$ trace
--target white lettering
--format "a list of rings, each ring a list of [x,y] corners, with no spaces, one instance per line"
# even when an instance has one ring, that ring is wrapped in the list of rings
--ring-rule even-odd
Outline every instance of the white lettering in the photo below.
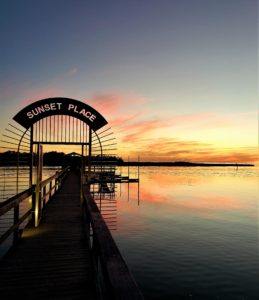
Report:
[[[62,108],[62,103],[46,103],[46,104],[33,108],[32,110],[26,113],[26,114],[29,119],[33,119],[34,117],[49,111],[61,110]],[[75,115],[77,114],[83,116],[91,122],[94,122],[97,117],[89,111],[83,108],[82,109],[76,105],[70,104],[68,104],[68,111],[72,111],[74,116]]]
[[[73,104],[69,104],[68,109],[69,110],[73,109],[74,107],[74,105]]]
[[[45,107],[44,109],[43,105],[39,107],[38,106],[38,111],[39,113],[44,112],[45,112]]]
[[[44,113],[51,110],[60,110],[61,108],[62,103],[46,103],[46,104],[39,106],[33,109],[27,113],[27,117],[30,119],[34,118],[34,116],[36,116],[42,113]]]
[[[39,114],[38,109],[39,108],[35,108],[35,110],[32,110],[33,115],[35,116]]]
[[[86,113],[85,109],[83,109],[78,113],[83,115],[90,120],[92,123],[96,118],[97,117],[93,114],[90,113],[92,112],[87,111]]]
[[[89,118],[89,119],[92,123],[96,118],[96,117],[93,113]]]
[[[50,108],[49,104],[45,104],[44,107],[45,107],[45,111],[49,111],[50,109]]]
[[[30,112],[28,112],[27,115],[29,118],[29,119],[33,118],[33,114]]]
[[[85,109],[83,109],[78,113],[84,115],[85,117]]]
[[[56,110],[56,104],[55,103],[51,103],[50,106],[51,110]]]
[[[62,103],[56,103],[58,107],[58,110],[62,109],[61,108]]]

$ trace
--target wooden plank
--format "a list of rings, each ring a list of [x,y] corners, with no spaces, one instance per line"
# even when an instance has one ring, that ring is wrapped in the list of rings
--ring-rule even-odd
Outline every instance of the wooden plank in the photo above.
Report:
[[[46,205],[47,208],[41,224],[37,228],[29,227],[23,232],[22,239],[19,244],[9,251],[9,252],[0,263],[0,294],[1,300],[8,299],[14,299],[22,295],[25,299],[97,299],[91,253],[88,237],[84,229],[84,225],[82,221],[80,208],[79,177],[74,174],[70,174],[64,181],[63,185]]]
[[[97,244],[98,250],[98,254],[100,258],[106,283],[107,283],[111,299],[136,300],[143,300],[143,296],[140,291],[131,273],[118,248],[102,216],[99,211],[98,207],[92,197],[87,185],[83,185],[83,192],[87,207],[88,212],[90,216],[92,226],[94,234],[94,240]]]

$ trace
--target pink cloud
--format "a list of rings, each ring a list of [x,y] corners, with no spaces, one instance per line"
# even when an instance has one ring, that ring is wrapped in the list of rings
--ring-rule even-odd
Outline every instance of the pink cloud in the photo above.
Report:
[[[202,128],[200,127],[208,128],[212,128],[227,127],[231,124],[231,120],[222,117],[209,112],[201,113],[188,114],[165,116],[161,117],[157,117],[147,120],[142,120],[136,117],[142,117],[144,114],[140,114],[134,118],[134,122],[127,122],[120,124],[121,130],[124,134],[122,141],[127,143],[139,141],[148,136],[148,132],[149,133],[156,130],[162,130],[165,128],[181,127],[182,128]],[[124,120],[121,115],[121,120]],[[118,125],[118,123],[115,124]]]
[[[150,109],[147,104],[152,101],[152,100],[142,95],[138,95],[122,93],[114,91],[116,92],[98,93],[86,100],[91,103],[90,104],[108,118],[113,121],[113,126],[117,126],[124,127],[123,124],[127,125],[124,129],[128,131],[138,127],[141,129],[142,125],[144,130],[150,130],[144,124],[145,122],[149,122],[165,124],[162,120],[166,120],[168,127],[173,126],[180,126],[184,128],[226,128],[236,126],[237,122],[240,122],[240,117],[243,117],[242,122],[245,122],[244,117],[258,114],[258,112],[247,112],[228,115],[218,114],[214,112],[202,112],[198,113],[176,114],[167,113],[162,116],[156,117],[152,117],[152,120],[148,121],[142,121],[140,117],[148,117],[150,114]],[[136,124],[131,126],[128,123],[133,120],[137,120]],[[119,117],[114,119],[114,116],[119,114]],[[163,124],[162,127],[166,127]]]
[[[116,112],[119,110],[123,102],[123,97],[117,94],[98,94],[87,100],[86,102],[91,103],[96,110],[103,114],[107,113]]]
[[[105,114],[111,115],[111,118],[119,112],[123,114],[128,114],[129,111],[133,111],[134,115],[136,110],[136,105],[142,105],[147,102],[149,101],[146,97],[132,94],[126,94],[115,92],[111,92],[109,93],[100,93],[88,98],[85,102],[89,103],[102,114],[107,115]]]
[[[109,123],[111,126],[116,127],[123,127],[127,125],[127,124],[141,115],[141,113],[138,113],[134,114],[130,114],[122,116],[112,119]]]
[[[125,128],[126,131],[131,133],[129,133],[124,135],[122,139],[123,142],[128,142],[126,143],[134,142],[138,140],[140,140],[144,137],[149,133],[155,130],[170,126],[170,120],[162,119],[164,120],[153,119],[155,120],[148,120],[142,121],[132,124],[127,124],[127,128]]]

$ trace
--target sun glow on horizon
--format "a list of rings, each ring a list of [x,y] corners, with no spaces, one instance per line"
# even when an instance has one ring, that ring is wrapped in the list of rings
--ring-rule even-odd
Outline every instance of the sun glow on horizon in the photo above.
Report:
[[[257,134],[257,112],[247,112],[232,114],[224,114],[208,112],[181,114],[169,113],[162,115],[155,116],[145,105],[149,102],[148,98],[142,96],[130,94],[131,95],[117,94],[119,93],[97,95],[84,101],[101,112],[108,121],[108,125],[112,127],[117,145],[113,155],[120,157],[127,161],[129,156],[133,160],[137,160],[139,156],[141,161],[159,161],[163,162],[178,161],[221,163],[255,163],[259,161],[257,143],[255,137]],[[80,151],[80,147],[44,145],[44,152],[55,151],[67,153]],[[136,110],[136,108],[131,105],[134,104],[142,103],[143,109]],[[5,151],[5,148],[0,148],[1,153]]]

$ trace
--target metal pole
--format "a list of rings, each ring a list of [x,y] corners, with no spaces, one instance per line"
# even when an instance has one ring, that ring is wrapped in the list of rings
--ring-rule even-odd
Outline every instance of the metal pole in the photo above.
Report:
[[[80,205],[82,211],[83,208],[83,190],[84,174],[84,167],[85,169],[84,162],[84,146],[82,143],[81,152],[81,170],[80,187]]]
[[[140,170],[140,166],[139,165],[140,161],[140,157],[138,155],[138,179],[139,181]]]
[[[33,124],[31,128],[30,144],[30,166],[29,173],[30,171],[29,178],[29,187],[33,186],[32,185],[33,177],[33,135],[34,133],[33,128]]]
[[[129,162],[130,160],[128,156],[128,202],[129,200],[129,178],[130,174],[129,167]]]
[[[128,156],[128,179],[130,175],[130,165],[129,167],[130,158]]]
[[[91,163],[92,147],[92,131],[90,127],[89,128],[89,140],[88,155],[88,183],[90,183],[91,171]]]
[[[140,167],[139,165],[140,159],[138,155],[138,207],[140,203],[140,179],[139,181],[140,175],[140,169],[139,171]]]
[[[39,223],[41,216],[41,190],[42,172],[42,145],[40,144],[38,144],[37,151],[37,171],[36,186],[35,211],[35,221],[34,223],[36,228],[39,224]]]

